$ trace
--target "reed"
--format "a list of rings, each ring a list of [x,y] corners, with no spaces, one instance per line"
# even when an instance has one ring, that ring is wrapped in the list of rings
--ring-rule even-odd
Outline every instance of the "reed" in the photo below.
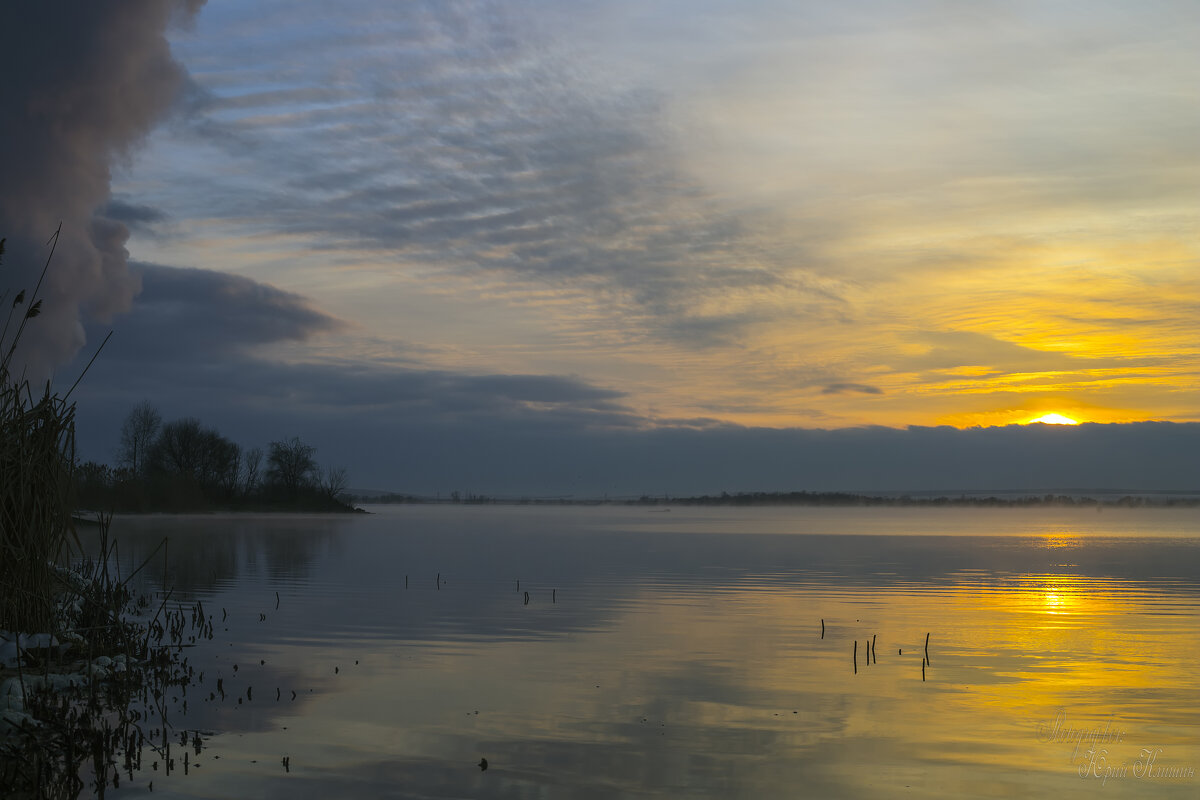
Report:
[[[182,654],[196,635],[211,628],[199,603],[191,609],[191,629],[184,609],[172,610],[163,603],[151,619],[144,621],[151,604],[149,597],[131,590],[130,583],[162,549],[161,545],[128,575],[121,575],[115,542],[109,539],[109,518],[100,517],[98,553],[62,572],[54,639],[42,638],[43,645],[26,644],[18,634],[17,671],[22,695],[17,709],[35,722],[19,725],[0,741],[0,782],[5,797],[77,798],[83,790],[89,764],[96,796],[103,796],[105,786],[118,787],[121,771],[130,778],[141,768],[142,747],[164,752],[144,739],[147,721],[155,715],[162,720],[162,741],[166,741],[167,697],[185,693],[193,673]],[[156,728],[150,730],[151,740],[159,734]]]
[[[28,298],[22,289],[10,301],[7,293],[0,300],[9,307],[0,334],[0,629],[31,632],[51,631],[54,620],[55,596],[62,589],[58,568],[78,545],[72,522],[75,449],[75,407],[66,398],[51,392],[49,383],[42,392],[35,392],[29,381],[14,373],[17,348],[28,324],[39,315],[43,304],[37,295],[53,255],[53,245],[37,284]],[[3,254],[3,240],[0,240],[0,258]],[[50,242],[57,245],[57,232]]]

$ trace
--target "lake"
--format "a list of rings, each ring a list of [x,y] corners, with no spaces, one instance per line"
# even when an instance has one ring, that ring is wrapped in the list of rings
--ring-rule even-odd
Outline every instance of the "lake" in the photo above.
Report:
[[[157,557],[140,576],[152,592],[170,585],[172,605],[201,601],[215,631],[187,653],[201,683],[169,701],[168,721],[194,742],[187,774],[148,766],[109,793],[183,798],[752,798],[1197,797],[1200,791],[1200,509],[692,508],[419,505],[370,507],[371,516],[128,516],[113,523],[126,573],[167,536],[167,564]]]

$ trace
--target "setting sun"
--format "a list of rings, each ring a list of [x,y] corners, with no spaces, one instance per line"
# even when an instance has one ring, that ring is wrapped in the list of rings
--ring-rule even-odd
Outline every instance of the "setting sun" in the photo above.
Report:
[[[1030,421],[1030,423],[1039,423],[1061,425],[1079,425],[1078,421],[1069,417],[1056,413],[1049,413]]]

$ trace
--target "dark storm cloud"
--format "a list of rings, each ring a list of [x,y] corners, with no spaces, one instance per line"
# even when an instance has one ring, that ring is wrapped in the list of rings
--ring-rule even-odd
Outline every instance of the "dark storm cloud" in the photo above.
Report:
[[[149,264],[133,264],[133,274],[140,279],[142,290],[131,313],[119,317],[114,326],[117,336],[112,343],[116,356],[129,359],[145,359],[148,372],[158,368],[159,362],[180,363],[210,362],[227,356],[231,351],[270,343],[306,340],[315,335],[339,330],[345,327],[344,323],[314,308],[305,298],[247,278],[210,270],[167,267]]]
[[[30,325],[24,345],[28,361],[38,372],[71,356],[82,344],[81,314],[104,318],[127,308],[139,285],[126,266],[128,229],[121,221],[103,216],[102,209],[109,198],[111,163],[125,157],[170,106],[183,77],[163,34],[169,24],[186,19],[200,4],[154,0],[60,1],[9,4],[4,15],[5,44],[0,49],[0,108],[4,108],[5,124],[0,127],[0,174],[5,186],[0,198],[0,235],[8,237],[8,254],[0,282],[0,288],[31,288],[48,252],[46,240],[62,222],[62,234],[43,290],[44,308],[37,325]]]
[[[164,211],[148,206],[135,204],[114,197],[103,207],[102,215],[111,220],[131,226],[142,226],[164,221],[167,217]]]
[[[123,225],[131,231],[158,239],[165,238],[169,233],[170,218],[164,211],[151,206],[130,202],[122,198],[114,197],[97,212],[99,216]]]

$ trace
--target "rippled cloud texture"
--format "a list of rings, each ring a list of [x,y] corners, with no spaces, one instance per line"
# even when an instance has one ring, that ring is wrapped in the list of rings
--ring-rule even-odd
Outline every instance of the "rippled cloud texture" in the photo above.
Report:
[[[751,3],[363,2],[339,4],[209,2],[187,26],[173,25],[164,4],[145,17],[146,43],[126,49],[162,67],[143,80],[145,109],[120,111],[120,135],[70,122],[106,168],[76,201],[95,251],[116,253],[110,277],[81,282],[66,317],[110,319],[118,335],[86,386],[98,426],[143,397],[245,434],[266,433],[252,413],[302,428],[349,465],[386,430],[397,455],[362,474],[373,482],[418,479],[405,448],[488,491],[490,475],[536,474],[539,449],[570,442],[673,449],[678,466],[693,441],[813,442],[823,436],[909,442],[913,461],[942,451],[911,431],[1020,423],[1052,411],[1095,423],[1196,422],[1200,285],[1194,229],[1200,112],[1195,93],[1200,8],[1187,2],[1117,3]],[[46,353],[67,355],[82,344],[82,329],[63,326]],[[842,483],[866,486],[872,467],[860,459]],[[28,228],[54,228],[49,207]],[[739,462],[704,444],[705,459]],[[98,41],[115,22],[91,22]],[[1003,426],[1011,442],[1034,434]],[[123,247],[144,265],[125,267]]]

